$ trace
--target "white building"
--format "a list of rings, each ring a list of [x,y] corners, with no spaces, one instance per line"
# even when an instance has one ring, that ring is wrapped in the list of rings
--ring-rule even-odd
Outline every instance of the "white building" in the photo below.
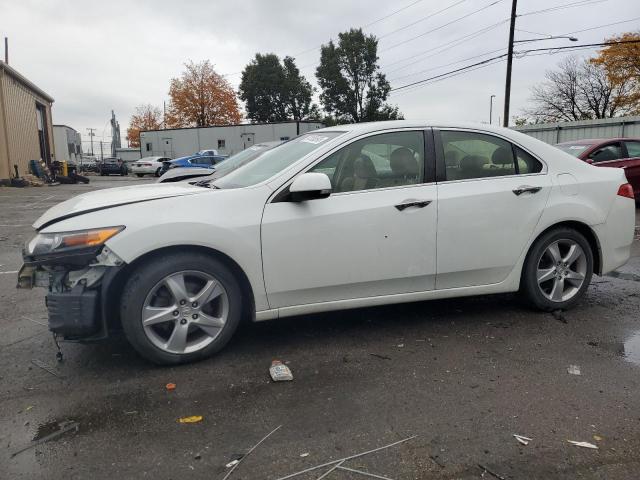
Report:
[[[53,125],[54,149],[55,155],[55,159],[59,161],[64,161],[79,164],[82,156],[82,143],[80,134],[74,129],[65,125]]]
[[[123,148],[116,148],[116,157],[121,159],[123,161],[129,163],[135,162],[141,158],[141,153],[139,148],[127,148],[121,147]]]
[[[301,121],[293,121],[289,122],[254,124],[244,124],[224,126],[184,128],[140,132],[140,153],[142,157],[153,156],[163,156],[174,158],[191,155],[201,150],[217,150],[220,155],[231,155],[255,144],[268,141],[287,140],[309,131],[325,127],[321,122]]]

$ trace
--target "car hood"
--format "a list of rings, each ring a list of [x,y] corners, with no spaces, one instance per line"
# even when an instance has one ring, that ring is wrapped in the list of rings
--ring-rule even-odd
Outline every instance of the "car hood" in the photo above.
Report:
[[[184,183],[170,183],[166,184],[153,184],[104,189],[79,195],[63,202],[47,210],[33,225],[38,230],[54,222],[86,213],[129,204],[149,201],[166,198],[203,193],[210,190]]]

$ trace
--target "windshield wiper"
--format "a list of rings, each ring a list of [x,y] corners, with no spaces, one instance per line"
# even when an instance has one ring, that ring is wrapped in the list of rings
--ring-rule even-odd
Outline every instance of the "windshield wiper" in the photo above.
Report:
[[[221,188],[217,186],[212,183],[214,181],[211,179],[207,180],[202,180],[194,182],[189,183],[195,186],[204,187],[214,189],[219,189]]]

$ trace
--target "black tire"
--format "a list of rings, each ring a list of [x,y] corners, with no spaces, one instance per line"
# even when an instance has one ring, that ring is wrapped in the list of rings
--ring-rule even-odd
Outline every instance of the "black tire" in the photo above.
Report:
[[[162,169],[160,166],[155,172],[155,176],[158,177],[160,177],[162,173]]]
[[[142,178],[144,175],[145,174],[137,173],[136,176],[140,178]]]
[[[543,311],[566,310],[574,306],[581,298],[588,287],[592,277],[594,263],[593,252],[589,243],[581,233],[568,227],[558,227],[549,231],[536,240],[528,252],[523,268],[520,291],[529,305]],[[547,247],[558,240],[571,240],[577,243],[585,253],[586,261],[586,271],[582,285],[572,297],[565,301],[554,301],[546,297],[542,292],[537,281],[538,264]]]
[[[212,256],[201,253],[176,253],[165,256],[152,258],[136,268],[131,275],[125,285],[120,307],[121,319],[125,335],[136,351],[144,358],[158,365],[177,365],[202,360],[220,351],[231,339],[243,317],[243,300],[242,290],[232,271],[222,262]],[[229,304],[229,313],[225,324],[221,331],[210,344],[198,351],[184,354],[177,354],[164,351],[154,345],[145,334],[141,319],[141,314],[145,299],[153,287],[167,275],[186,270],[200,271],[214,276],[223,286],[228,296]]]

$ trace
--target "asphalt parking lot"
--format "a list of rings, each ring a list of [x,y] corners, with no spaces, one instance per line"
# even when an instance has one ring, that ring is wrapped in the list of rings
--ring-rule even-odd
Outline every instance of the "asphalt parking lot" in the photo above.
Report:
[[[92,177],[90,184],[18,189],[0,188],[0,479],[223,478],[231,469],[224,467],[278,426],[282,426],[240,463],[229,479],[277,479],[304,469],[416,436],[405,443],[347,462],[342,466],[393,479],[560,478],[637,479],[640,463],[640,242],[636,240],[633,259],[613,275],[595,278],[584,300],[575,309],[557,316],[529,311],[512,295],[425,302],[293,318],[245,326],[220,355],[201,363],[173,368],[157,368],[140,359],[122,338],[100,345],[63,344],[64,363],[56,363],[54,343],[47,331],[43,289],[15,290],[21,245],[33,235],[30,224],[49,207],[76,194],[99,188],[146,183],[152,179]],[[294,382],[271,383],[267,371],[273,359],[289,362]],[[11,456],[16,451],[59,430],[74,421],[79,428]],[[372,478],[348,470],[334,470],[326,479]],[[178,417],[203,415],[200,423],[179,424]],[[585,441],[599,446],[597,450],[570,445],[566,440]],[[317,478],[333,466],[329,466],[295,478]],[[513,433],[532,439],[527,446],[518,443]],[[569,366],[579,366],[580,375],[569,374]],[[177,385],[173,392],[164,388],[169,381]]]

